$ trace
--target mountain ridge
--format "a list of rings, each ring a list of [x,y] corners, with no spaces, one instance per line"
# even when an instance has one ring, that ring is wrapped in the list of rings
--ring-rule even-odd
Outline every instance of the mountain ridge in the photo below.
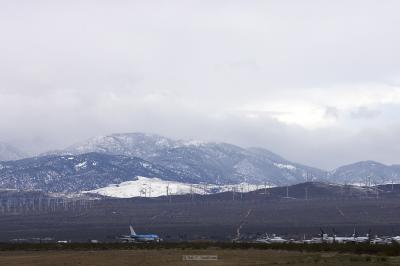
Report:
[[[19,168],[12,173],[8,172],[5,179],[4,165],[14,165],[3,161],[0,165],[0,186],[6,188],[20,187],[25,188],[35,187],[36,178],[45,178],[46,174],[50,180],[58,176],[63,184],[58,189],[56,184],[49,185],[45,183],[36,184],[41,189],[48,189],[58,191],[74,191],[91,190],[133,180],[138,176],[157,178],[195,184],[204,183],[219,185],[247,183],[274,186],[285,186],[310,181],[319,181],[348,184],[373,185],[400,182],[400,165],[387,165],[369,160],[341,166],[331,171],[327,171],[293,162],[264,148],[257,147],[243,148],[239,146],[222,142],[207,142],[195,140],[175,140],[155,134],[135,132],[137,133],[119,133],[103,136],[98,136],[69,146],[63,150],[51,151],[36,157],[14,161]],[[158,174],[138,168],[131,168],[132,165],[106,163],[107,167],[98,171],[91,172],[92,184],[88,183],[87,175],[73,172],[69,161],[64,161],[62,166],[55,164],[67,171],[49,169],[48,164],[52,164],[57,159],[69,156],[76,157],[102,157],[103,162],[119,160],[142,161],[150,165],[154,169],[160,169]],[[63,180],[68,177],[75,180],[75,185],[68,185]],[[39,168],[32,172],[32,166],[38,161],[44,163]],[[30,162],[31,166],[26,168],[23,162]],[[127,178],[127,171],[132,171],[131,175]],[[85,179],[79,181],[78,177]],[[29,183],[29,178],[34,180]],[[42,171],[40,175],[36,173]]]
[[[99,152],[109,154],[119,154],[127,156],[134,156],[171,169],[185,176],[190,175],[199,181],[219,184],[247,182],[262,183],[267,182],[276,185],[301,182],[309,179],[312,180],[325,175],[323,170],[291,162],[268,150],[260,148],[252,148],[246,149],[232,144],[220,142],[207,142],[191,140],[173,140],[159,135],[146,133],[119,133],[106,136],[95,137],[68,147],[57,154],[77,154],[89,152]]]
[[[388,165],[378,162],[371,160],[364,160],[366,161],[361,161],[350,164],[344,165],[333,170],[328,173],[328,179],[333,180],[338,183],[355,183],[367,185],[372,185],[385,184],[393,182],[400,182],[400,165],[394,164]]]
[[[357,162],[341,166],[329,171],[292,162],[267,149],[258,147],[243,148],[233,144],[214,142],[175,140],[155,134],[135,132],[137,133],[119,133],[93,138],[70,146],[63,151],[72,154],[84,151],[102,151],[107,153],[118,154],[123,150],[124,155],[134,155],[164,166],[173,168],[183,174],[190,174],[186,171],[190,169],[196,178],[207,176],[207,181],[212,181],[212,175],[218,179],[216,183],[227,183],[229,179],[233,182],[266,182],[276,185],[292,184],[307,181],[323,180],[331,182],[346,184],[364,184],[369,177],[368,183],[380,184],[394,181],[400,183],[400,165],[387,165],[370,160]],[[221,156],[230,157],[224,160]],[[285,171],[279,171],[275,168],[279,168]],[[297,169],[302,169],[295,173]]]
[[[7,189],[30,190],[41,190],[47,192],[79,192],[85,190],[90,190],[104,187],[110,184],[134,180],[139,176],[157,177],[166,180],[179,180],[183,177],[161,166],[155,165],[139,158],[119,155],[110,155],[98,153],[88,153],[79,155],[53,156],[49,155],[45,156],[28,158],[15,161],[0,162],[0,188]]]

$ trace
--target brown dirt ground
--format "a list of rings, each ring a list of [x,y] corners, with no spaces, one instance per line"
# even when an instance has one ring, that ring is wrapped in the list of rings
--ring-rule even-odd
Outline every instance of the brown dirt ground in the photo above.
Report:
[[[83,265],[94,266],[126,266],[130,265],[151,266],[156,265],[169,266],[192,265],[228,266],[245,265],[327,265],[325,266],[336,265],[344,266],[351,265],[357,265],[361,266],[370,265],[400,265],[400,258],[362,255],[350,255],[331,253],[306,253],[282,251],[250,250],[225,250],[209,249],[207,250],[117,250],[95,251],[14,251],[0,252],[0,265],[36,266],[79,266]],[[182,255],[218,255],[218,261],[183,261]]]

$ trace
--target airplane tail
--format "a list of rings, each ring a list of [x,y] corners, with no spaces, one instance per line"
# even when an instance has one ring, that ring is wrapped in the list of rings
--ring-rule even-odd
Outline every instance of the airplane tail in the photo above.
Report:
[[[136,235],[136,234],[132,226],[130,226],[130,231],[131,235]]]

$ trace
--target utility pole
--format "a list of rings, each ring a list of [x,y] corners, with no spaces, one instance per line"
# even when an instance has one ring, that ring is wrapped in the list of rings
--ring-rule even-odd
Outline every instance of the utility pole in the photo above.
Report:
[[[146,183],[143,187],[145,196],[145,197],[149,196],[147,194],[148,187],[147,189],[147,185]]]
[[[267,196],[267,186],[265,181],[264,183],[264,189],[265,199]]]
[[[305,190],[305,198],[307,202],[308,199],[308,188],[306,185]]]
[[[341,197],[343,200],[344,196],[344,186],[346,185],[342,184],[341,185]]]
[[[168,183],[166,188],[167,192],[167,197],[170,204],[171,202],[172,198],[171,200],[171,195],[169,189],[170,184]]]
[[[290,187],[286,186],[286,198],[289,198],[289,188]]]

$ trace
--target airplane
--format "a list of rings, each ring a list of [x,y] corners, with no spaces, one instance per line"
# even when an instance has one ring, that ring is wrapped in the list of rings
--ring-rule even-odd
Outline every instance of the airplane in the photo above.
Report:
[[[346,243],[354,241],[354,237],[341,237],[336,235],[336,232],[333,228],[333,236],[330,236],[323,231],[321,227],[320,229],[321,231],[320,238],[319,242],[313,242],[316,243],[341,243]],[[314,240],[317,240],[317,238],[314,238]]]
[[[390,240],[393,242],[400,243],[400,236],[393,236],[395,237],[391,237]]]
[[[371,240],[370,244],[380,244],[382,245],[391,244],[393,240],[391,239],[393,238],[387,237],[379,237],[375,236],[375,238]]]
[[[382,240],[377,237],[373,238],[371,236],[371,230],[365,235],[367,236],[358,236],[358,235],[355,229],[351,237],[341,237],[336,235],[336,232],[334,228],[333,231],[333,236],[328,236],[328,234],[325,234],[322,229],[320,229],[322,233],[321,234],[321,242],[330,243],[370,243],[374,240],[376,239],[378,241],[374,241],[378,243],[382,242]],[[400,242],[400,238],[399,236],[399,240]]]
[[[369,230],[369,232],[365,235],[367,236],[358,236],[358,235],[355,229],[354,228],[353,239],[353,240],[348,242],[361,243],[370,243],[372,239],[371,238],[371,230]]]
[[[279,236],[276,236],[274,233],[270,238],[267,234],[266,237],[256,239],[255,242],[260,243],[266,243],[270,244],[281,243],[286,243],[289,241]]]
[[[130,230],[130,235],[123,235],[119,237],[120,240],[125,243],[138,243],[159,242],[163,240],[157,235],[153,234],[136,234],[132,226],[129,226]]]
[[[323,243],[323,240],[321,238],[317,237],[313,237],[312,239],[306,239],[302,241],[302,243],[307,244],[318,244]]]

